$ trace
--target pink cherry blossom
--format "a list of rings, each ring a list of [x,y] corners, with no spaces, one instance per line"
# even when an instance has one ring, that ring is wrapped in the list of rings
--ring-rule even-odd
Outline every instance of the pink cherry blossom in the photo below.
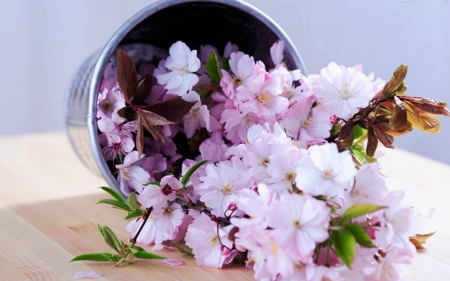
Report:
[[[231,99],[234,99],[237,88],[241,85],[246,85],[250,84],[253,79],[253,73],[254,75],[256,65],[253,57],[247,55],[241,52],[235,52],[230,54],[229,65],[232,73],[230,73],[225,70],[221,69],[222,74],[222,78],[220,82],[220,85],[225,94]]]
[[[319,106],[312,108],[314,101],[311,97],[307,99],[296,103],[287,110],[286,114],[283,115],[281,123],[289,135],[295,139],[300,141],[300,145],[306,149],[309,143],[318,140],[322,140],[330,136],[330,132],[332,125],[330,121],[331,113],[325,110],[323,107]]]
[[[405,248],[409,244],[409,236],[414,235],[413,222],[413,212],[411,207],[401,204],[400,203],[404,196],[404,192],[400,191],[391,191],[383,201],[381,205],[388,206],[388,208],[382,210],[383,214],[381,218],[381,228],[376,233],[376,241],[381,248],[386,249],[391,245],[399,246]]]
[[[154,75],[157,79],[160,85],[165,85],[165,88],[171,93],[181,96],[185,95],[199,80],[198,76],[193,73],[199,69],[201,64],[199,59],[197,57],[197,51],[191,51],[185,43],[178,41],[172,45],[169,49],[170,56],[165,60],[164,67],[168,69],[166,70],[160,67],[154,71]]]
[[[97,107],[97,118],[105,118],[112,119],[117,123],[121,123],[125,121],[125,119],[117,115],[117,111],[125,106],[125,100],[123,94],[119,89],[115,87],[111,89],[105,88],[100,92],[98,96]]]
[[[309,148],[310,157],[305,161],[299,164],[296,177],[297,187],[307,193],[314,195],[323,195],[331,197],[341,194],[346,191],[350,191],[353,184],[354,178],[357,172],[352,157],[348,151],[339,152],[335,143],[328,143],[323,145],[316,145]]]
[[[292,194],[285,194],[280,197],[280,200],[273,203],[271,211],[267,215],[268,225],[274,229],[273,237],[278,244],[285,247],[289,247],[289,249],[301,262],[310,262],[311,257],[317,243],[325,241],[328,237],[328,227],[330,220],[330,210],[323,201],[320,201],[308,195],[299,195],[294,193]]]
[[[185,262],[181,260],[170,258],[162,260],[159,262],[164,263],[172,266],[176,266],[185,265]]]
[[[200,97],[199,94],[193,91],[190,91],[182,97],[185,101],[196,102],[196,103],[191,109],[187,115],[183,116],[184,128],[187,138],[191,138],[194,134],[197,129],[201,127],[201,128],[205,128],[210,132],[210,117],[209,112],[206,105],[201,105]]]
[[[254,125],[258,123],[258,119],[255,114],[246,112],[242,112],[237,109],[225,109],[222,114],[220,122],[225,124],[224,128],[226,133],[226,138],[232,142],[236,144],[242,143],[246,138],[247,133],[249,128]]]
[[[238,208],[246,214],[249,218],[237,218],[235,217],[231,219],[231,223],[239,228],[239,232],[235,234],[238,239],[237,243],[239,246],[239,241],[245,240],[256,232],[263,230],[267,228],[266,214],[270,211],[270,205],[273,196],[267,186],[263,184],[258,184],[257,191],[252,189],[244,189],[240,192],[238,201],[236,203]]]
[[[279,76],[274,76],[267,80],[262,75],[258,75],[252,82],[251,85],[247,86],[243,85],[238,88],[239,96],[239,101],[244,103],[241,105],[249,112],[251,112],[267,121],[271,122],[275,121],[275,116],[284,112],[289,107],[289,102],[286,98],[281,96],[283,89],[283,79]]]
[[[364,280],[374,281],[376,280],[395,281],[402,280],[410,271],[412,267],[412,258],[414,257],[414,253],[412,256],[402,248],[393,247],[386,253],[385,257],[378,257],[378,262],[373,263],[374,266],[372,270]],[[411,248],[413,246],[409,243]]]
[[[130,138],[122,138],[122,139],[118,136],[114,134],[108,133],[105,134],[107,143],[102,149],[102,152],[106,160],[113,160],[120,156],[126,155],[128,153],[134,148],[134,143],[132,139]]]
[[[194,256],[198,265],[218,268],[222,267],[227,258],[227,257],[221,254],[222,244],[229,248],[232,248],[232,242],[228,240],[228,234],[219,226],[217,234],[217,223],[212,221],[205,213],[200,213],[189,226],[185,237],[186,245],[193,249]]]
[[[297,167],[299,162],[306,158],[307,154],[306,150],[299,149],[298,147],[293,146],[284,148],[278,150],[276,154],[270,156],[270,163],[267,169],[267,173],[271,177],[266,181],[272,185],[269,186],[273,193],[283,194],[293,190],[293,185],[295,184],[296,172]]]
[[[271,58],[273,62],[275,65],[276,66],[280,65],[283,61],[283,53],[285,45],[284,41],[280,40],[280,41],[275,42],[270,49]]]
[[[238,195],[240,191],[245,188],[250,188],[252,185],[252,179],[248,174],[244,173],[245,169],[244,163],[240,160],[233,157],[231,161],[223,161],[216,164],[208,164],[206,167],[206,176],[199,178],[203,183],[196,188],[197,193],[201,196],[200,199],[207,207],[211,208],[211,213],[222,217],[231,202],[236,202],[239,197]]]
[[[160,186],[152,184],[145,187],[141,195],[138,196],[139,201],[145,208],[154,207],[154,209],[160,208],[165,206],[168,201],[172,201],[176,199],[176,191],[182,188],[181,182],[172,175],[167,175],[161,179]]]
[[[373,163],[364,165],[359,169],[355,178],[355,183],[350,193],[349,192],[346,205],[350,206],[354,204],[366,204],[370,203],[375,204],[379,204],[381,198],[384,198],[387,194],[387,190],[385,182],[381,174],[380,169],[380,165],[377,163]]]
[[[166,160],[162,154],[156,153],[158,154],[152,154],[151,156],[147,157],[144,158],[143,166],[144,170],[148,171],[152,178],[159,179],[161,174],[163,174],[163,172],[167,170],[168,164]]]
[[[255,272],[254,279],[261,280],[266,277],[266,280],[276,280],[277,276],[288,277],[293,275],[295,264],[289,253],[289,250],[279,244],[274,238],[272,230],[263,230],[262,231],[254,232],[252,236],[247,239],[238,241],[243,247],[249,249],[248,256],[249,262],[253,264],[253,269]]]
[[[133,191],[138,191],[136,192],[141,193],[143,189],[143,185],[149,182],[151,178],[149,173],[141,167],[133,164],[138,161],[144,157],[144,155],[138,156],[138,151],[133,151],[126,155],[122,164],[116,166],[119,172],[118,179],[121,191],[126,195],[127,195]]]
[[[165,239],[164,233],[159,229],[157,225],[158,217],[154,214],[150,214],[138,237],[137,238],[137,242],[145,246],[147,246],[151,244],[155,244],[160,245]],[[140,228],[143,222],[142,218],[138,220],[137,219],[129,222],[126,228],[127,232],[129,232],[131,237],[134,237]]]
[[[371,99],[374,95],[373,89],[373,85],[367,77],[357,67],[353,68],[347,68],[343,66],[339,66],[333,62],[328,65],[328,67],[321,70],[318,87],[314,87],[314,95],[318,98],[320,103],[331,111],[337,116],[346,120],[347,119],[357,112],[360,107],[366,107]]]
[[[155,207],[152,212],[154,212],[154,216],[158,216],[157,225],[158,231],[161,231],[163,234],[164,240],[170,240],[174,238],[177,233],[177,228],[182,224],[185,214],[182,209],[180,205],[176,203],[168,204],[162,207]]]
[[[202,143],[199,148],[200,153],[203,160],[208,160],[213,163],[226,160],[228,158],[224,155],[228,147],[224,142],[220,133],[214,133],[211,138],[204,141]]]

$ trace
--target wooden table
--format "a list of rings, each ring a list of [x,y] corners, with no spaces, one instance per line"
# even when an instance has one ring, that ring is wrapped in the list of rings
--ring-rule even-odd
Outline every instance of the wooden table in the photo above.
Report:
[[[126,222],[122,218],[123,213],[112,209],[108,206],[95,204],[99,199],[107,198],[107,194],[97,188],[105,184],[104,180],[87,170],[76,157],[64,133],[49,133],[6,137],[0,138],[0,251],[0,280],[71,280],[76,272],[93,270],[100,272],[104,275],[100,280],[233,280],[252,280],[253,271],[231,265],[222,270],[196,266],[193,258],[168,249],[157,253],[166,256],[184,260],[187,265],[175,267],[160,263],[156,260],[139,261],[134,265],[115,268],[109,263],[81,262],[69,263],[70,259],[79,254],[91,252],[110,251],[97,231],[97,223],[110,226],[120,238],[126,240],[129,234],[125,231]],[[424,233],[436,230],[436,234],[427,243],[428,252],[417,254],[413,271],[406,280],[450,280],[450,166],[446,165],[398,149],[389,151],[382,161],[389,164],[388,185],[390,189],[406,190],[406,202],[422,212],[434,206],[436,210],[432,217],[425,216],[419,217],[420,226],[418,231]]]

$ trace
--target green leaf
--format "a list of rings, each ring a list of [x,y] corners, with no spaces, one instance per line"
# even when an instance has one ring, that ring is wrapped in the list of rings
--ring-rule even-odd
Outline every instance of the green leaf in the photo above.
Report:
[[[139,251],[134,254],[134,255],[136,258],[147,259],[164,259],[166,258],[149,252],[143,251]]]
[[[358,161],[360,165],[364,165],[368,163],[373,163],[377,161],[378,160],[374,157],[371,157],[366,154],[364,147],[360,144],[353,144],[352,146],[348,147],[348,148],[352,154]]]
[[[376,211],[387,207],[383,206],[380,206],[372,204],[356,204],[346,210],[342,216],[342,221],[347,221],[353,218],[356,218]]]
[[[145,252],[145,249],[139,246],[135,245],[131,248],[138,250],[136,251],[140,251]]]
[[[364,129],[358,125],[357,124],[354,128],[353,134],[353,138],[356,142],[357,141],[362,138],[367,134],[367,131],[368,130]]]
[[[102,226],[101,228],[100,224],[97,224],[99,230],[103,238],[106,238],[105,233],[103,231]]]
[[[194,172],[200,167],[204,164],[208,162],[210,160],[205,160],[201,161],[192,166],[186,173],[181,180],[181,182],[183,186],[184,187],[187,183]]]
[[[79,255],[73,258],[70,262],[77,261],[118,261],[122,258],[118,255],[109,253],[88,253],[90,254],[85,254]]]
[[[125,247],[124,249],[123,243],[121,243],[113,231],[109,227],[105,226],[103,227],[103,231],[108,238],[108,240],[112,241],[110,245],[110,246],[118,252],[120,248],[124,253],[125,251]]]
[[[182,253],[190,255],[193,255],[193,250],[189,247],[182,243],[177,243],[172,245],[174,246]]]
[[[346,229],[341,230],[337,230],[331,232],[331,241],[334,247],[335,252],[344,263],[350,268],[354,259],[355,254],[356,250],[356,240],[352,233]]]
[[[363,228],[362,226],[354,224],[350,224],[352,225],[345,225],[346,229],[350,231],[355,238],[357,243],[364,247],[369,248],[374,248],[375,246],[372,242],[371,238]]]
[[[128,198],[128,202],[131,207],[131,208],[136,209],[140,209],[140,206],[137,199],[135,192],[133,192],[129,194]]]
[[[104,187],[99,187],[103,190],[108,193],[115,199],[117,200],[115,201],[121,202],[125,202],[124,198],[118,193],[112,189],[108,187],[102,186]]]
[[[130,212],[133,210],[127,204],[126,202],[121,202],[111,199],[103,199],[97,202],[98,205],[100,203],[113,205],[114,207]]]
[[[128,214],[125,218],[125,220],[129,220],[139,217],[143,215],[143,211],[141,210],[138,210],[134,211]]]
[[[119,253],[119,251],[116,245],[116,243],[113,237],[110,233],[104,230],[104,227],[101,227],[99,223],[98,226],[98,227],[103,238],[106,244],[118,253]]]
[[[143,186],[154,185],[160,186],[160,182],[158,181],[154,181],[144,184],[143,185]]]
[[[211,49],[211,53],[207,60],[205,67],[207,73],[210,79],[215,82],[219,83],[221,79],[221,73],[219,68],[218,59],[216,53],[212,50]]]
[[[231,67],[230,69],[229,60],[229,58],[223,58],[222,61],[222,66],[224,70],[229,71],[230,71]]]

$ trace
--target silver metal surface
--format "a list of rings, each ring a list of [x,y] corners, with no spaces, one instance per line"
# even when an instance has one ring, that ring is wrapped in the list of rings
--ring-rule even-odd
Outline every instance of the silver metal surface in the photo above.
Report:
[[[67,134],[76,153],[83,163],[92,171],[103,176],[109,186],[119,192],[120,190],[116,179],[111,172],[102,154],[98,138],[98,131],[96,119],[96,107],[98,91],[105,66],[116,52],[119,46],[134,44],[147,44],[167,51],[171,44],[179,40],[183,41],[192,49],[198,49],[203,44],[210,44],[222,50],[228,41],[238,45],[240,50],[253,56],[258,60],[262,60],[268,68],[272,66],[269,50],[272,44],[279,40],[285,40],[284,58],[289,69],[299,68],[303,73],[307,74],[304,64],[292,42],[280,27],[266,15],[254,7],[242,1],[232,0],[163,0],[146,7],[131,18],[119,28],[101,51],[96,53],[86,60],[74,77],[67,92],[65,110]]]

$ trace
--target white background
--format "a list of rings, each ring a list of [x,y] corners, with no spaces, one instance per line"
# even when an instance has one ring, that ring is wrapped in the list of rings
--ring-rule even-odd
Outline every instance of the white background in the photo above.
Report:
[[[273,18],[291,38],[302,56],[309,73],[317,73],[331,61],[348,66],[361,62],[366,73],[374,72],[376,77],[389,79],[396,67],[402,63],[410,65],[407,80],[409,87],[408,94],[450,101],[450,1],[374,0],[307,0],[247,0],[252,4]],[[125,21],[145,6],[156,1],[146,0],[18,0],[12,1],[0,0],[0,125],[0,135],[5,135],[64,130],[63,109],[64,94],[71,77],[83,61],[96,50],[101,48]],[[450,164],[450,119],[441,118],[443,124],[441,133],[437,135],[415,132],[396,139],[394,145]]]

